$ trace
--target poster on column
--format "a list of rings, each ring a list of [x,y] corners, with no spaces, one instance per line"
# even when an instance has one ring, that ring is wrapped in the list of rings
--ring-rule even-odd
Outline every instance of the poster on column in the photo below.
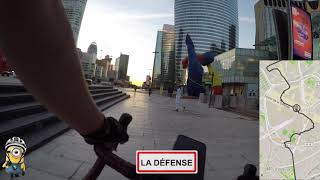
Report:
[[[312,35],[311,18],[309,14],[303,10],[297,7],[293,6],[292,7],[292,23],[293,43],[293,58],[295,59],[308,60],[312,59],[313,43],[312,39]]]

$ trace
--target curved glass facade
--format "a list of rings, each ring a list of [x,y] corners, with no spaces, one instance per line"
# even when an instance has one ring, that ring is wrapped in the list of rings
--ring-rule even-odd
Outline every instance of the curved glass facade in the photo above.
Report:
[[[80,31],[81,25],[82,20],[86,5],[87,1],[88,0],[63,0],[63,3],[67,17],[71,26],[73,33],[75,42],[77,45],[78,36]]]
[[[185,71],[182,69],[181,60],[188,55],[185,43],[185,38],[187,33],[190,35],[195,45],[196,53],[202,53],[212,51],[218,54],[229,50],[238,47],[238,4],[237,0],[226,0],[222,1],[218,0],[175,0],[175,33],[176,49],[175,47],[176,55],[176,76],[182,80],[186,81]]]

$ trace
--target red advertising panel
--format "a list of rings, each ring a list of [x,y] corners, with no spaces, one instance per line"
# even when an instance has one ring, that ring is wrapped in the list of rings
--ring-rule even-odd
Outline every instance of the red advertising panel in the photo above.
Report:
[[[0,73],[4,72],[5,71],[11,71],[12,69],[11,67],[7,62],[3,52],[0,50]]]
[[[311,18],[309,14],[303,10],[297,7],[293,6],[292,9],[292,22],[293,42],[293,57],[296,59],[312,59],[313,44],[312,37],[312,33]]]

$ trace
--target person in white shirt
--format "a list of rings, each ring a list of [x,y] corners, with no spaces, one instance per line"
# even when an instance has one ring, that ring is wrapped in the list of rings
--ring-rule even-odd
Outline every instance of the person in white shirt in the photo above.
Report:
[[[185,106],[183,106],[183,104],[181,100],[181,98],[183,94],[182,85],[181,87],[181,82],[179,79],[177,82],[176,100],[176,110],[177,112],[181,109],[185,110]]]

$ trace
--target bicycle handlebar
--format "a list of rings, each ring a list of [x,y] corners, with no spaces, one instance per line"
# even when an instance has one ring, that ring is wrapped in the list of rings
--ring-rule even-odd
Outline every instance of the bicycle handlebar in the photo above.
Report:
[[[98,157],[94,165],[83,179],[84,180],[96,180],[101,173],[106,164],[107,165],[121,174],[131,180],[158,180],[158,176],[156,175],[141,175],[136,173],[136,166],[133,164],[125,160],[113,153],[112,152],[117,149],[118,143],[122,144],[125,142],[118,142],[116,143],[110,143],[100,144],[94,145],[94,150]],[[127,114],[123,114],[120,118],[119,123],[122,125],[123,129],[123,134],[127,136],[127,128],[130,123],[132,119],[131,115]]]

